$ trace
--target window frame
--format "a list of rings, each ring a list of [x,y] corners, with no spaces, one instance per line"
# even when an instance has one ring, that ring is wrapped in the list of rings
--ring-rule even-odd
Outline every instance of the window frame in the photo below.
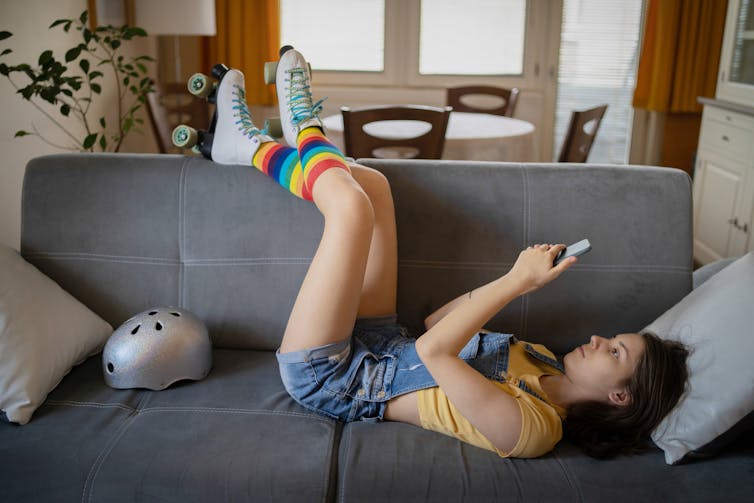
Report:
[[[470,83],[532,89],[542,87],[542,77],[547,48],[546,42],[541,35],[547,28],[547,21],[552,15],[551,9],[560,7],[560,2],[548,2],[548,0],[527,0],[525,22],[523,73],[519,75],[420,75],[419,70],[421,0],[385,0],[384,67],[383,72],[368,72],[329,70],[317,70],[314,63],[313,78],[320,85],[362,86],[429,87],[448,87]]]

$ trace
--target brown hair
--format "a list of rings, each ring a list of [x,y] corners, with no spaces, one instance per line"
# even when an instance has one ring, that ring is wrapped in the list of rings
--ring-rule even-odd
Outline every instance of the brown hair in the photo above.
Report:
[[[634,373],[626,382],[631,399],[630,405],[621,406],[594,401],[575,404],[570,407],[564,425],[565,436],[580,447],[588,455],[597,458],[607,458],[622,454],[633,454],[645,450],[652,431],[677,403],[685,390],[688,374],[686,363],[688,351],[682,343],[660,339],[654,334],[646,332],[641,334],[645,342],[645,350]]]

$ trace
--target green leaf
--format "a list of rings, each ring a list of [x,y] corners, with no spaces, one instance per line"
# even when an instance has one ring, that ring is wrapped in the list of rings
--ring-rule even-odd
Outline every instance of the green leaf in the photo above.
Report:
[[[99,122],[102,128],[106,128],[106,122],[104,117],[101,117],[99,120]]]
[[[112,40],[110,43],[111,48],[114,50],[116,50],[120,47],[121,43],[119,40]]]
[[[53,53],[51,50],[46,50],[39,56],[38,63],[40,66],[44,66],[47,63],[52,59]]]
[[[64,27],[64,31],[67,32],[70,30],[72,23],[72,21],[68,20]]]
[[[81,48],[82,47],[78,46],[67,51],[65,56],[65,60],[66,62],[70,62],[78,58],[81,52]]]
[[[8,38],[12,36],[12,33],[7,31],[0,31],[0,40],[3,40]]]
[[[94,93],[99,94],[101,93],[101,86],[98,84],[92,83],[90,87]]]
[[[61,106],[60,111],[62,115],[67,116],[69,115],[70,111],[70,106],[65,104]]]
[[[82,24],[86,24],[88,17],[88,11],[86,10],[84,11],[83,11],[79,18],[79,20],[81,23]]]
[[[10,49],[5,49],[1,54],[0,52],[0,56],[4,56],[5,55],[14,52]]]
[[[86,149],[90,149],[95,143],[97,136],[96,132],[92,134],[88,135],[85,139],[83,143],[83,148]]]
[[[148,36],[148,32],[143,29],[138,27],[130,27],[129,30],[132,36],[144,37]]]
[[[83,37],[85,41],[87,44],[91,41],[92,37],[92,32],[88,29],[85,28],[83,31]]]
[[[102,150],[105,151],[107,147],[107,142],[104,135],[100,136],[99,144]]]
[[[89,72],[90,64],[88,60],[86,59],[82,59],[79,63],[79,65],[83,72],[86,74]]]
[[[94,71],[89,74],[89,80],[92,80],[98,77],[103,77],[103,73],[98,71]]]
[[[7,76],[8,76],[10,72],[10,68],[5,64],[0,64],[0,75]]]
[[[124,120],[123,126],[123,130],[126,134],[133,126],[133,119],[129,117]]]
[[[15,133],[14,137],[21,137],[29,135],[30,135],[34,134],[26,131],[20,130]]]
[[[53,28],[61,24],[63,24],[68,22],[71,20],[65,19],[59,19],[55,21],[47,28],[49,29]]]

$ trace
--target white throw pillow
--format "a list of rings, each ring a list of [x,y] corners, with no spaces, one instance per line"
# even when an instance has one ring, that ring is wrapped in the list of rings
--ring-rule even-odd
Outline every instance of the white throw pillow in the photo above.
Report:
[[[682,342],[692,351],[688,359],[689,383],[687,391],[679,403],[653,432],[652,439],[665,453],[666,462],[671,465],[681,461],[686,455],[705,446],[725,433],[754,410],[754,367],[751,360],[754,353],[754,253],[749,253],[713,276],[646,328],[663,338]]]
[[[65,291],[52,280],[26,261],[14,250],[0,244],[0,419],[26,425],[34,412],[69,371],[76,365],[100,351],[112,332],[112,327]]]

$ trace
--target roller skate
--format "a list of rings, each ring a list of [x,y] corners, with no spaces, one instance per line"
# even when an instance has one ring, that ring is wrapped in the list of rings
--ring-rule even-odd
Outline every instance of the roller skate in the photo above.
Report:
[[[265,64],[264,75],[266,84],[276,84],[280,115],[280,127],[286,142],[291,146],[296,147],[299,132],[305,128],[315,126],[323,129],[322,122],[318,116],[322,110],[321,101],[313,102],[311,92],[311,69],[301,53],[296,50],[291,46],[285,45],[280,50],[280,60],[276,62],[269,62]],[[272,122],[273,126],[278,127]]]
[[[217,104],[208,130],[198,130],[183,124],[175,128],[172,134],[172,142],[179,148],[195,148],[205,157],[221,164],[251,164],[254,153],[262,143],[274,140],[266,132],[258,129],[253,123],[246,103],[244,77],[241,72],[223,65],[215,65],[212,70],[212,74],[220,83],[212,85],[208,76],[200,74],[193,75],[188,82],[189,91],[196,96]]]

